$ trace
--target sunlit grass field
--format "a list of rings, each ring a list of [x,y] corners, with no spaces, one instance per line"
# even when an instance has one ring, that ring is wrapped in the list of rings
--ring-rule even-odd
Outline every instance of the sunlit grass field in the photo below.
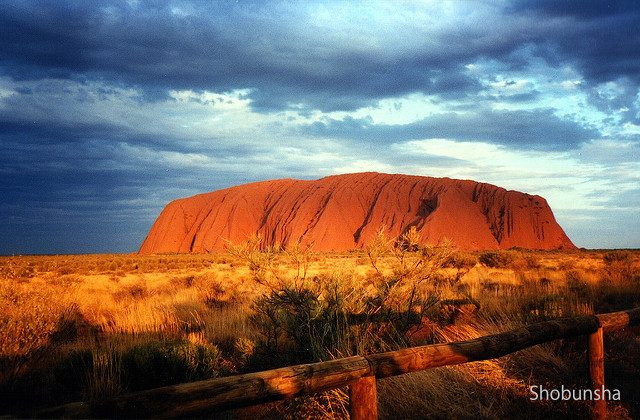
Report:
[[[447,247],[428,249],[381,241],[367,250],[337,254],[317,254],[304,249],[258,251],[250,242],[232,247],[227,253],[200,255],[81,255],[0,257],[0,415],[32,416],[40,409],[75,401],[100,402],[119,394],[177,383],[416,345],[468,339],[558,317],[615,311],[640,306],[640,251],[611,251],[535,252],[522,250],[469,253]],[[531,402],[528,387],[534,385],[581,388],[589,387],[585,338],[547,343],[495,360],[432,370],[378,381],[379,413],[385,418],[438,417],[449,418],[566,417],[567,413],[588,416],[588,402]],[[640,417],[640,341],[637,328],[605,337],[606,386],[621,390],[622,400],[611,405],[612,413],[620,417]],[[348,417],[346,391],[336,390],[325,394],[220,414],[224,417]]]

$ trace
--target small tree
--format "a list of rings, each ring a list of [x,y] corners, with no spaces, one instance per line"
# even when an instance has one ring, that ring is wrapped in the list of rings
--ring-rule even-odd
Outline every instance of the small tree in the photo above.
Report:
[[[366,252],[375,271],[374,277],[377,293],[369,299],[368,313],[375,314],[385,311],[389,320],[393,319],[395,314],[395,324],[403,333],[420,320],[427,310],[432,307],[438,302],[438,298],[419,286],[434,279],[438,270],[444,266],[453,254],[453,250],[447,241],[437,247],[431,247],[420,244],[420,236],[416,228],[412,227],[408,230],[395,241],[388,239],[384,225],[366,248]],[[391,268],[390,274],[379,268],[380,262],[386,256]]]
[[[290,355],[287,361],[299,362],[328,359],[338,355],[358,354],[395,348],[406,345],[407,331],[421,321],[426,312],[440,300],[426,284],[435,278],[437,271],[446,264],[453,252],[450,246],[427,247],[420,243],[420,235],[414,227],[397,239],[389,239],[382,227],[365,249],[374,273],[370,279],[374,287],[372,292],[365,292],[361,286],[347,287],[348,281],[332,272],[308,278],[309,247],[303,248],[298,244],[285,250],[270,248],[260,249],[260,237],[254,237],[243,244],[227,247],[232,254],[246,261],[256,282],[268,287],[271,291],[255,301],[252,321],[264,335],[263,345],[271,354]],[[292,264],[295,270],[283,270],[282,263]]]

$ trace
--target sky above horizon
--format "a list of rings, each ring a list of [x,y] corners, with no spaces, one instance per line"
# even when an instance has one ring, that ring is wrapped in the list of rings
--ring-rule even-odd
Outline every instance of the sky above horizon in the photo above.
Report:
[[[591,248],[640,248],[640,1],[557,1],[553,0],[352,2],[330,1],[272,2],[108,1],[53,2],[7,1],[0,8],[0,254],[136,252],[163,206],[174,199],[253,181],[286,177],[312,179],[339,173],[374,171],[476,180],[545,197],[562,227],[577,246]]]

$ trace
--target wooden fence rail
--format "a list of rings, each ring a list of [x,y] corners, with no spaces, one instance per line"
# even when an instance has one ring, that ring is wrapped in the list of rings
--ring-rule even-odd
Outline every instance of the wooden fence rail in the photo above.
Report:
[[[176,417],[201,414],[213,411],[244,407],[349,386],[351,414],[354,419],[377,418],[376,379],[438,367],[497,358],[539,344],[559,339],[589,335],[590,373],[594,389],[600,389],[604,385],[603,344],[603,333],[618,330],[631,326],[640,325],[640,308],[630,310],[604,314],[560,319],[532,324],[518,329],[465,341],[421,346],[364,356],[355,356],[323,362],[293,366],[259,372],[175,385],[119,396],[98,406],[85,403],[73,403],[43,411],[39,414],[46,417],[62,417],[81,418],[94,416],[115,417]],[[606,411],[606,404],[603,400],[594,407],[594,417],[602,418]]]

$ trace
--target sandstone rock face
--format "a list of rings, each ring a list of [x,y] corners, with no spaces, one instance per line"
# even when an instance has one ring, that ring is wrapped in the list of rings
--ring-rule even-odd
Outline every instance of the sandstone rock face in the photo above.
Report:
[[[256,233],[260,235],[264,246],[279,244],[285,246],[298,243],[304,246],[311,244],[314,251],[340,251],[364,247],[383,224],[389,237],[397,237],[415,225],[424,244],[434,245],[447,238],[459,249],[474,250],[519,247],[534,249],[566,249],[575,247],[558,224],[544,198],[473,181],[376,173],[358,173],[325,177],[314,181],[283,179],[247,184],[176,200],[168,204],[155,222],[140,249],[140,253],[203,253],[224,250],[227,243],[240,243]]]

